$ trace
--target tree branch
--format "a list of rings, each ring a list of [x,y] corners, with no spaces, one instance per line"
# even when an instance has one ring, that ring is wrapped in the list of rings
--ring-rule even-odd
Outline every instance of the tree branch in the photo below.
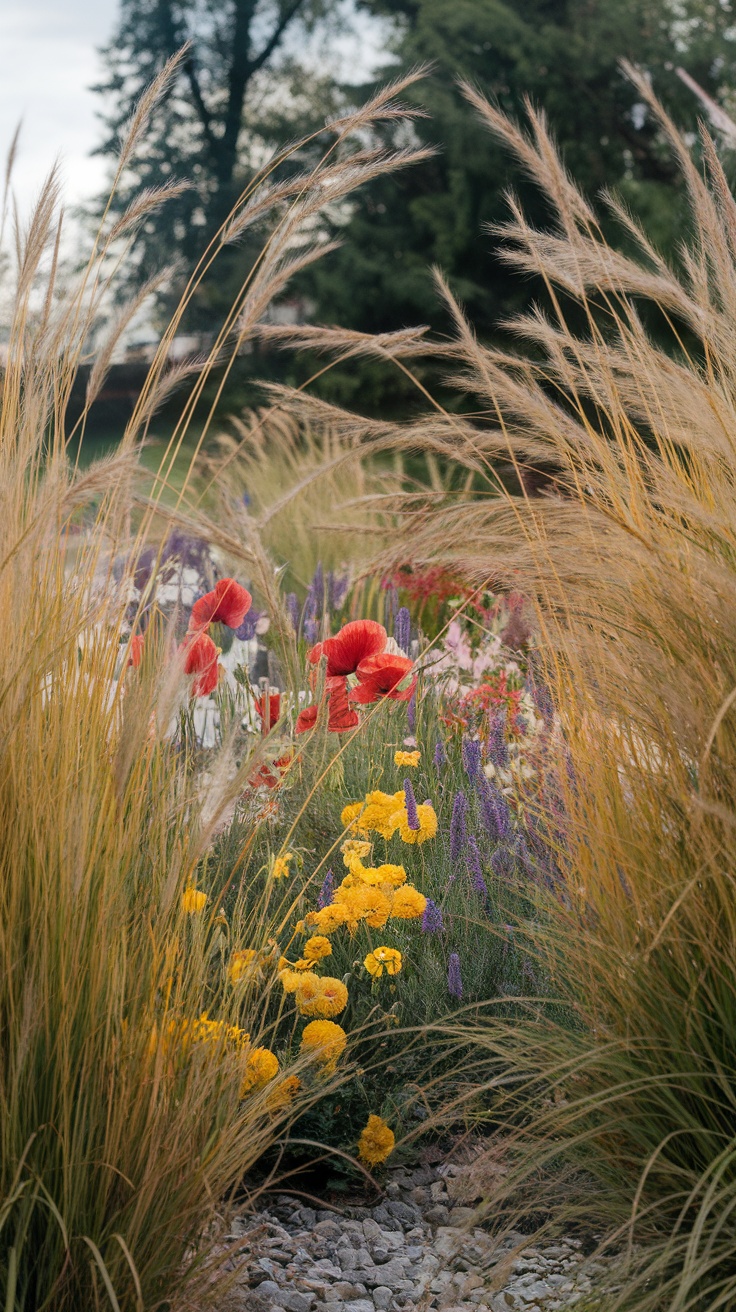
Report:
[[[299,10],[304,4],[306,0],[292,0],[291,5],[285,10],[266,44],[256,58],[250,61],[250,76],[256,73],[267,61],[278,45],[286,29]]]
[[[198,78],[193,53],[190,49],[185,58],[182,67],[189,83],[193,101],[207,144],[211,152],[216,155],[220,144],[212,129],[212,121],[202,93]],[[174,17],[171,0],[157,0],[162,33],[170,57],[186,44],[186,37],[180,30]]]

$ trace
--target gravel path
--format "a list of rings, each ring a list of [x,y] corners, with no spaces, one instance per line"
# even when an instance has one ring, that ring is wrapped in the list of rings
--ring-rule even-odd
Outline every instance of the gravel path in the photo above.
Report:
[[[311,1207],[288,1195],[277,1195],[262,1212],[242,1217],[234,1224],[231,1238],[241,1240],[237,1265],[242,1271],[235,1308],[244,1312],[463,1312],[554,1312],[587,1300],[607,1266],[583,1258],[580,1240],[568,1239],[528,1248],[526,1236],[513,1234],[500,1244],[481,1228],[473,1227],[474,1209],[456,1204],[449,1191],[464,1168],[442,1165],[390,1171],[384,1199],[372,1207],[346,1207],[343,1214]]]

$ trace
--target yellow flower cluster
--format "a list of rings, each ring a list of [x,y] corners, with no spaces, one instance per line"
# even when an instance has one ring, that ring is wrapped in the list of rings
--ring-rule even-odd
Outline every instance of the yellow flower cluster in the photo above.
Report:
[[[399,950],[381,946],[369,953],[364,960],[364,965],[369,974],[375,978],[379,978],[385,970],[388,975],[396,975],[402,968],[402,956]]]
[[[351,803],[342,810],[341,819],[343,826],[353,832],[364,834],[375,832],[388,840],[397,832],[406,844],[420,844],[434,837],[437,831],[437,815],[429,802],[418,805],[419,829],[411,829],[409,825],[404,790],[392,794],[374,791],[367,794],[363,802]]]
[[[201,1043],[233,1050],[242,1050],[249,1044],[250,1034],[236,1026],[228,1026],[224,1020],[210,1020],[207,1012],[202,1012],[199,1018],[194,1021],[183,1020],[178,1027],[180,1040],[184,1043]]]
[[[326,1073],[334,1071],[338,1060],[344,1051],[347,1043],[347,1036],[343,1028],[338,1024],[329,1020],[315,1020],[306,1025],[301,1037],[300,1050],[306,1056],[312,1056],[323,1065]]]
[[[276,858],[275,857],[271,873],[274,879],[286,878],[290,874],[289,864],[293,857],[292,852],[288,852]]]
[[[421,754],[419,750],[407,751],[397,750],[394,755],[394,762],[396,766],[415,768],[419,765]]]
[[[204,892],[191,886],[184,891],[181,902],[182,910],[189,915],[193,915],[202,911],[207,904],[208,898]]]
[[[330,904],[320,910],[308,913],[305,919],[306,925],[319,931],[318,937],[327,936],[344,924],[352,935],[361,921],[371,928],[381,929],[389,919],[410,919],[420,917],[426,906],[426,898],[420,891],[406,882],[406,871],[403,866],[389,863],[374,867],[366,867],[358,857],[352,855],[349,872],[335,890]]]
[[[250,1051],[246,1060],[245,1070],[240,1089],[240,1096],[243,1097],[262,1088],[277,1076],[279,1069],[279,1063],[275,1054],[265,1047],[258,1047]]]
[[[286,994],[294,994],[297,1007],[301,1015],[328,1018],[338,1015],[345,1009],[348,999],[348,992],[344,983],[337,978],[317,975],[313,970],[294,968],[282,957],[279,972],[279,979]]]
[[[358,1156],[370,1166],[382,1164],[392,1152],[395,1146],[395,1137],[393,1132],[384,1120],[375,1114],[371,1114],[365,1127],[361,1133],[358,1144]]]

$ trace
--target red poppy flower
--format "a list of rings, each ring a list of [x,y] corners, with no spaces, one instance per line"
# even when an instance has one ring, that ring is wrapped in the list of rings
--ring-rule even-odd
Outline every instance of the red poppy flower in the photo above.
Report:
[[[136,668],[140,667],[143,653],[144,637],[142,634],[135,634],[130,638],[128,666]]]
[[[202,632],[211,622],[220,622],[234,629],[240,626],[252,603],[252,597],[247,590],[230,577],[218,581],[214,589],[195,602],[192,608],[188,627],[190,633]]]
[[[385,628],[379,622],[368,620],[357,620],[345,624],[337,635],[315,645],[309,653],[308,658],[311,663],[316,664],[324,653],[327,658],[327,676],[346,676],[355,672],[363,659],[385,651],[387,636]]]
[[[264,733],[274,728],[280,717],[280,692],[275,689],[271,689],[269,694],[268,701],[268,726],[264,723],[265,711],[265,704],[266,700],[265,696],[255,699],[255,708],[258,715],[261,720]]]
[[[288,753],[275,760],[272,764],[264,764],[250,776],[248,782],[251,787],[265,786],[269,789],[273,789],[279,786],[293,759],[292,753]]]
[[[205,696],[212,692],[217,686],[219,675],[219,667],[218,662],[219,650],[211,638],[206,633],[199,633],[182,645],[185,652],[184,671],[186,675],[194,674],[198,676],[194,681],[191,688],[191,697]]]
[[[404,701],[409,701],[416,686],[416,676],[407,688],[400,690],[398,686],[412,670],[413,664],[410,659],[399,654],[383,653],[370,656],[363,660],[357,668],[358,684],[350,693],[351,700],[363,704],[373,703],[383,697]]]
[[[328,701],[328,731],[333,732],[344,732],[356,727],[359,723],[359,716],[350,706],[348,701],[346,679],[335,677],[328,679],[326,694]],[[297,734],[307,731],[315,727],[319,708],[316,704],[306,708],[299,713],[295,730]]]

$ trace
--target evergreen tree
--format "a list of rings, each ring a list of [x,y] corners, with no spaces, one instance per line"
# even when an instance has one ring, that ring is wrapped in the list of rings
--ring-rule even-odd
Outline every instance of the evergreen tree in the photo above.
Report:
[[[143,91],[171,55],[190,43],[171,90],[157,111],[152,126],[115,200],[114,213],[120,212],[144,189],[172,179],[188,180],[191,187],[151,216],[137,240],[134,276],[140,283],[176,259],[184,272],[190,271],[254,171],[276,145],[321,124],[338,105],[332,77],[314,72],[316,41],[343,26],[344,0],[121,0],[117,27],[103,54],[107,77],[95,90],[105,97],[105,138],[97,153],[116,156],[121,131]],[[218,322],[238,275],[253,252],[239,247],[218,263],[217,275],[198,297],[187,326],[199,329]],[[179,285],[175,279],[163,311],[178,297]]]
[[[498,238],[486,229],[509,217],[504,193],[511,187],[521,191],[527,212],[544,224],[544,204],[481,126],[456,85],[458,77],[470,80],[512,114],[522,115],[524,96],[544,108],[572,173],[592,198],[605,186],[622,194],[660,248],[673,253],[685,222],[679,180],[657,127],[618,65],[624,57],[648,70],[657,92],[683,129],[695,131],[701,107],[677,76],[676,65],[684,66],[716,99],[724,88],[736,86],[736,31],[731,0],[451,0],[360,0],[367,11],[396,20],[395,52],[401,69],[429,59],[434,69],[415,91],[428,116],[417,125],[421,138],[438,146],[437,155],[423,166],[375,183],[357,199],[349,223],[339,232],[344,246],[309,275],[319,318],[373,332],[423,322],[446,328],[430,274],[432,264],[440,265],[482,337],[493,337],[501,321],[521,308],[537,290],[507,271],[497,257]],[[372,367],[328,374],[321,386],[346,403],[360,390],[361,405],[393,406],[412,395],[398,374]]]

